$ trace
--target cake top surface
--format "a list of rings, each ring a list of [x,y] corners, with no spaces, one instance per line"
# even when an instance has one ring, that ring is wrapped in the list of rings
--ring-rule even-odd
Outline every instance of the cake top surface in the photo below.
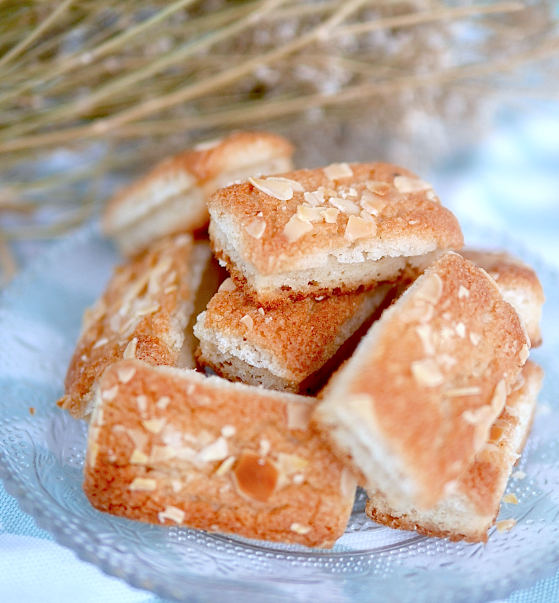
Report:
[[[309,170],[300,170],[276,176],[256,178],[218,190],[207,203],[214,225],[210,236],[217,237],[216,228],[243,260],[252,264],[264,275],[286,270],[305,261],[312,263],[312,257],[327,254],[347,256],[343,261],[363,261],[365,252],[369,259],[404,256],[422,255],[436,249],[460,249],[464,243],[459,223],[452,213],[442,206],[431,186],[406,169],[385,163],[341,164]]]

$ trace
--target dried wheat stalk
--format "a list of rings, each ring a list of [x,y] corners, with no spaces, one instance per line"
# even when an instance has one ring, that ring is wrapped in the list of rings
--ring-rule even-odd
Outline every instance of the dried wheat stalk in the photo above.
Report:
[[[559,36],[552,16],[552,3],[508,1],[451,3],[440,0],[247,0],[241,3],[223,0],[176,0],[171,2],[136,0],[6,0],[0,3],[0,238],[6,258],[6,240],[57,236],[92,215],[115,186],[161,157],[211,135],[239,127],[264,127],[285,133],[301,144],[303,157],[308,164],[349,156],[354,159],[397,155],[413,165],[415,141],[423,157],[440,153],[440,140],[426,149],[421,129],[440,130],[441,141],[447,124],[474,132],[473,123],[484,127],[483,116],[496,95],[549,95],[556,77]],[[542,83],[532,85],[536,72]]]

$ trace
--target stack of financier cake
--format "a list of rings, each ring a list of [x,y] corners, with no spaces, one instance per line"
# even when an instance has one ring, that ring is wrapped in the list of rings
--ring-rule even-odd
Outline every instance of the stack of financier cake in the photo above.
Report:
[[[90,418],[84,489],[91,503],[102,511],[139,520],[309,546],[331,547],[344,532],[358,483],[368,492],[367,514],[380,524],[453,539],[484,541],[497,516],[507,480],[527,439],[543,374],[528,358],[530,346],[540,344],[539,322],[544,296],[534,270],[509,255],[469,250],[458,255],[464,240],[457,219],[440,203],[431,186],[403,168],[384,163],[342,164],[266,177],[258,173],[289,160],[290,144],[273,135],[241,133],[184,155],[189,162],[170,160],[109,203],[104,226],[127,254],[144,249],[117,270],[104,295],[86,315],[84,329],[69,368],[62,405],[76,417]],[[204,241],[195,242],[190,233],[202,226],[209,211],[211,247],[230,275],[224,281]],[[253,175],[208,195],[209,189],[231,179],[231,163],[246,169],[252,157]],[[218,376],[208,377],[194,369],[194,334],[199,342],[195,355],[199,368],[211,368]],[[180,219],[171,219],[177,205]],[[129,219],[114,218],[129,211]]]

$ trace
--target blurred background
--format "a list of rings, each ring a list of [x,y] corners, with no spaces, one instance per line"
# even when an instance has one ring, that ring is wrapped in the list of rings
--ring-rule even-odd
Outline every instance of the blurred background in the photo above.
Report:
[[[297,146],[297,165],[312,168],[332,161],[387,160],[408,167],[433,182],[442,200],[462,218],[480,222],[519,237],[553,261],[559,257],[554,232],[559,224],[559,107],[559,35],[557,6],[552,1],[336,0],[180,0],[173,2],[134,0],[7,0],[0,2],[0,263],[2,284],[53,241],[95,216],[112,192],[166,156],[233,129],[252,128],[273,130],[290,137]]]

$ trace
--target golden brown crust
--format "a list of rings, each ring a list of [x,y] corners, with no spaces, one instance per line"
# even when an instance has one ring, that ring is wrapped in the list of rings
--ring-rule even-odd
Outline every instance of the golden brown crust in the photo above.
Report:
[[[525,322],[531,342],[531,347],[538,347],[542,342],[539,322],[541,315],[541,309],[545,301],[543,288],[535,270],[524,262],[505,251],[496,252],[471,249],[465,249],[461,251],[461,255],[487,271],[492,278],[496,281],[505,299],[513,305]]]
[[[529,343],[522,324],[513,308],[503,300],[493,280],[484,272],[457,254],[448,253],[430,267],[370,330],[354,355],[334,377],[333,382],[315,413],[316,426],[344,456],[350,453],[371,484],[378,483],[378,487],[397,503],[404,501],[428,508],[441,498],[446,484],[454,479],[469,465],[487,437],[489,427],[501,411],[509,391],[528,355]],[[376,482],[384,469],[385,473],[383,483]],[[387,475],[385,470],[391,462],[392,468]]]
[[[259,154],[269,154],[272,149],[275,156],[290,158],[293,152],[293,146],[281,136],[265,132],[236,132],[220,140],[203,144],[163,160],[144,176],[117,192],[115,196],[108,201],[103,215],[103,229],[108,234],[114,234],[119,228],[123,220],[119,216],[123,208],[145,190],[150,188],[153,183],[160,183],[176,182],[181,190],[193,187],[203,187],[221,175],[247,163],[246,156],[250,155],[253,162],[259,160]],[[206,210],[196,213],[188,225],[190,232],[203,227],[210,221]],[[208,194],[214,193],[215,188],[209,187]]]
[[[106,367],[121,359],[128,347],[127,354],[156,365],[175,365],[184,337],[184,330],[192,308],[194,293],[192,278],[196,260],[193,241],[190,235],[183,234],[162,239],[144,253],[116,268],[104,294],[91,309],[86,310],[82,332],[69,366],[65,382],[65,395],[58,405],[66,409],[76,418],[83,418],[90,413],[95,384]]]
[[[400,167],[383,163],[349,164],[350,176],[333,180],[327,178],[325,169],[303,170],[283,174],[282,177],[299,184],[291,189],[292,198],[284,201],[265,193],[249,182],[230,186],[216,192],[207,203],[211,215],[210,236],[215,253],[226,263],[229,271],[242,284],[239,273],[250,279],[248,268],[261,275],[281,274],[291,271],[323,267],[326,256],[337,257],[339,262],[360,263],[366,259],[375,260],[385,257],[416,256],[438,249],[460,249],[464,243],[459,224],[451,212],[441,205],[430,187],[416,192],[400,192],[394,183],[398,183],[401,190],[408,190],[401,184],[412,182],[423,184],[414,174]],[[299,208],[309,204],[305,195],[321,190],[325,199],[314,208],[320,211],[342,206],[334,223],[328,223],[320,213],[312,218],[314,222],[305,222],[296,218]],[[368,223],[374,225],[368,235],[357,239],[358,231]],[[295,233],[286,225],[293,220],[295,224]],[[387,183],[385,192],[377,183]],[[265,185],[274,179],[259,181]],[[370,190],[380,190],[383,194],[376,194]],[[309,228],[301,235],[301,228]],[[238,258],[232,257],[233,249]]]
[[[435,513],[406,513],[386,512],[389,508],[379,493],[373,493],[366,507],[366,513],[375,522],[395,528],[414,531],[424,535],[445,538],[455,541],[486,542],[488,529],[495,523],[510,472],[528,437],[536,407],[536,402],[543,378],[543,370],[531,361],[527,361],[522,370],[515,388],[507,398],[507,404],[492,428],[489,441],[469,468],[457,479],[450,494],[434,509]]]
[[[103,401],[97,406],[90,428],[84,487],[87,496],[96,509],[146,522],[187,525],[194,528],[236,534],[246,537],[329,548],[343,534],[353,503],[355,480],[309,430],[307,424],[312,404],[311,399],[230,383],[216,377],[207,379],[199,373],[161,367],[154,368],[135,360],[127,360],[107,368],[101,380],[99,397]]]
[[[228,341],[227,351],[253,366],[268,368],[273,373],[289,381],[294,387],[293,391],[299,391],[298,386],[319,369],[333,356],[346,339],[379,308],[391,291],[390,286],[382,286],[375,291],[329,297],[319,300],[308,298],[293,303],[283,304],[272,309],[264,310],[259,304],[255,303],[240,289],[219,291],[211,300],[204,315],[200,317],[196,332],[199,339],[212,341],[224,348]],[[206,364],[203,354],[198,357],[202,365]],[[231,289],[233,285],[230,280],[226,288]]]

